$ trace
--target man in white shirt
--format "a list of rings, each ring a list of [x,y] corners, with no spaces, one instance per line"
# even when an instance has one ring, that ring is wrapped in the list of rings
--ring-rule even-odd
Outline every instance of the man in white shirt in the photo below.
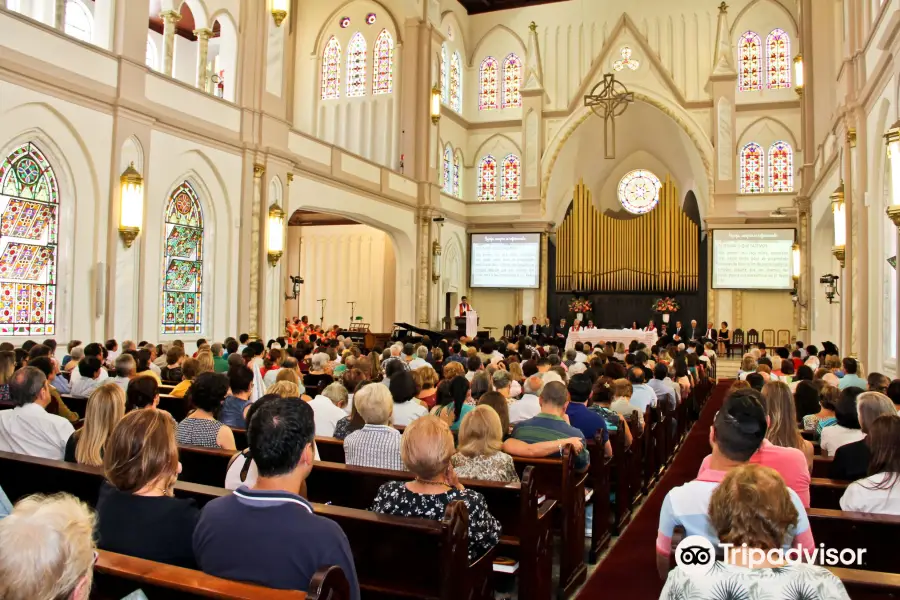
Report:
[[[509,423],[514,424],[529,419],[533,418],[541,412],[539,397],[543,388],[544,382],[540,375],[534,375],[526,379],[524,386],[524,393],[520,399],[509,405]]]
[[[655,391],[645,383],[643,370],[639,367],[632,367],[628,372],[628,379],[634,389],[629,403],[643,415],[646,410],[647,406],[657,406],[657,396]]]
[[[15,409],[0,411],[0,451],[17,453],[31,456],[56,460],[63,460],[66,443],[74,431],[73,426],[65,418],[47,413],[45,409],[52,399],[46,377],[43,372],[33,367],[24,367],[13,374],[9,384],[11,398],[16,405]]]
[[[106,340],[105,347],[107,351],[106,364],[110,366],[110,367],[114,366],[115,360],[120,354],[119,349],[119,345],[115,339]]]
[[[466,363],[467,367],[467,372],[465,375],[466,379],[471,383],[474,377],[477,372],[483,369],[483,364],[480,359],[476,356],[472,356],[468,358]]]
[[[116,376],[113,381],[122,388],[122,390],[127,392],[127,388],[130,380],[134,378],[136,374],[136,363],[133,356],[129,354],[121,354],[115,361]]]
[[[101,373],[106,373],[99,358],[87,356],[79,362],[77,369],[79,371],[80,377],[71,384],[71,395],[79,397],[89,397],[92,392],[105,382],[101,377]]]
[[[422,345],[415,352],[415,357],[410,360],[408,365],[410,370],[415,370],[421,367],[431,367],[431,365],[427,362],[428,348]]]
[[[307,404],[314,410],[315,436],[333,437],[335,427],[338,421],[347,416],[343,408],[348,402],[348,392],[341,383],[332,383],[323,390],[322,394],[318,395]]]

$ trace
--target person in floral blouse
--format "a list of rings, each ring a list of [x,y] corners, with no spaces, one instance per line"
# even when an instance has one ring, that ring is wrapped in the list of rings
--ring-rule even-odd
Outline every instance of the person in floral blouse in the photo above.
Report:
[[[515,469],[513,458],[500,450],[503,441],[501,420],[496,411],[488,405],[480,405],[465,416],[460,427],[458,452],[452,456],[451,463],[458,477],[466,479],[475,479],[511,483],[520,481]]]
[[[453,437],[447,424],[436,416],[426,415],[417,419],[407,426],[401,438],[401,458],[406,468],[415,475],[414,481],[394,481],[382,484],[370,510],[382,514],[439,520],[443,518],[448,505],[455,500],[462,500],[467,507],[469,520],[469,536],[468,559],[473,562],[486,553],[498,543],[501,530],[500,523],[490,514],[484,497],[478,492],[466,489],[461,483],[451,464],[451,458],[455,451]]]

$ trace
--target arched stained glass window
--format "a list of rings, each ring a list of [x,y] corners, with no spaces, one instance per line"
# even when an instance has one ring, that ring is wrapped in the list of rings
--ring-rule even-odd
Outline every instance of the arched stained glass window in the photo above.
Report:
[[[450,107],[458,113],[462,113],[462,64],[459,52],[454,52],[451,58],[449,73],[449,97]]]
[[[0,283],[0,335],[51,335],[56,333],[56,315],[58,220],[58,184],[51,166],[40,150],[34,144],[28,143],[15,149],[0,165]]]
[[[332,36],[327,43],[323,52],[322,67],[321,94],[322,99],[336,99],[340,97],[340,80],[341,48],[340,44],[336,37]]]
[[[509,154],[504,159],[502,167],[501,192],[501,199],[507,201],[512,201],[519,200],[520,196],[520,162],[519,157],[513,154]]]
[[[85,42],[92,42],[93,19],[93,15],[83,3],[79,0],[66,0],[65,8],[64,30],[66,34]]]
[[[756,194],[764,192],[764,158],[762,149],[759,144],[752,142],[745,145],[741,151],[740,160],[740,191],[744,194]]]
[[[361,97],[366,95],[366,83],[367,49],[366,42],[364,37],[359,31],[352,36],[347,48],[347,97]]]
[[[145,63],[147,67],[154,70],[158,70],[159,68],[158,64],[159,56],[158,50],[156,45],[152,38],[148,36],[147,41]]]
[[[458,198],[462,198],[461,191],[461,182],[462,160],[461,152],[458,148],[454,154],[453,158],[452,173],[452,195]]]
[[[444,149],[442,159],[442,191],[447,194],[452,194],[452,167],[453,155],[451,146],[447,144]]]
[[[521,106],[521,96],[520,89],[521,85],[522,67],[521,62],[518,56],[514,54],[509,54],[505,59],[503,65],[503,88],[502,107],[504,108]]]
[[[478,169],[478,176],[477,195],[479,201],[495,201],[497,193],[497,164],[495,159],[492,155],[487,155],[480,161]]]
[[[739,56],[738,60],[739,82],[739,91],[762,90],[762,85],[761,72],[762,68],[761,45],[761,40],[759,35],[751,31],[747,31],[741,37],[739,43]]]
[[[391,34],[384,28],[377,38],[374,47],[373,95],[382,94],[390,94],[393,90],[393,63],[394,43]]]
[[[490,110],[499,108],[498,98],[499,78],[499,68],[498,61],[494,58],[489,56],[484,59],[481,64],[479,74],[479,110]]]
[[[769,192],[793,192],[793,153],[791,145],[784,141],[777,141],[770,146],[768,153],[768,164]]]
[[[161,333],[166,334],[200,333],[201,329],[203,246],[204,236],[202,209],[196,191],[186,180],[178,186],[170,196],[165,209],[165,225],[162,298],[162,314]]]
[[[782,89],[791,87],[791,72],[790,39],[787,33],[781,29],[774,29],[767,37],[766,44],[768,89]]]
[[[449,105],[449,57],[446,42],[441,47],[440,79],[442,102],[445,105]]]

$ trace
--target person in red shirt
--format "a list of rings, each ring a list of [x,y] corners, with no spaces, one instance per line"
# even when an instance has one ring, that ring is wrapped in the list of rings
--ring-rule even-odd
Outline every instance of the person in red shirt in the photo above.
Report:
[[[468,302],[466,296],[463,296],[460,303],[458,307],[458,317],[465,317],[466,313],[473,310],[472,306]]]

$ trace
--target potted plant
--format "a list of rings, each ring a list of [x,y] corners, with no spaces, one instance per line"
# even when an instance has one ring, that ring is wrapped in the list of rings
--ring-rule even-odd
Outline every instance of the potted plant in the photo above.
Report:
[[[668,323],[670,318],[669,315],[680,310],[680,306],[674,298],[670,297],[663,297],[655,300],[651,308],[652,311],[662,315],[662,320],[664,323]]]

